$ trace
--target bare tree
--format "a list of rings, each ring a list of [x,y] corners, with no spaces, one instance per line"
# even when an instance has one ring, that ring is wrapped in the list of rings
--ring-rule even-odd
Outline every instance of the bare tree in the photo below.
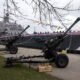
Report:
[[[71,9],[71,5],[72,1],[69,1],[66,5],[62,7],[58,7],[54,6],[55,5],[51,3],[52,1],[50,0],[32,0],[32,2],[34,5],[33,9],[36,14],[38,11],[40,21],[41,23],[45,21],[47,21],[44,23],[48,23],[51,27],[53,26],[54,28],[53,23],[54,21],[52,20],[57,19],[65,28],[66,30],[66,26],[63,22],[64,18],[64,16],[68,14],[64,14],[70,11],[79,11],[80,9],[79,8],[75,9]],[[51,1],[51,2],[50,2],[50,1]]]
[[[65,27],[66,30],[66,26],[63,22],[64,19],[65,21],[64,16],[67,15],[67,12],[74,11],[79,11],[80,9],[80,8],[75,9],[71,9],[71,4],[73,0],[68,2],[65,6],[61,7],[54,6],[54,4],[51,4],[53,3],[51,2],[55,0],[32,0],[31,1],[30,5],[32,5],[33,10],[35,14],[39,16],[39,18],[40,22],[38,23],[43,24],[50,26],[51,27],[56,27],[52,24],[54,24],[54,19],[58,20],[61,24],[62,25]],[[16,12],[14,13],[16,14],[12,14],[15,15],[16,17],[23,17],[25,19],[29,19],[24,16],[26,15],[22,15],[24,14],[19,10],[19,6],[18,8],[16,1],[15,3],[15,0],[9,0],[12,4],[14,7],[14,11],[16,11],[17,11],[18,14],[19,12],[20,16],[17,15]],[[27,4],[25,5],[28,5],[28,0],[21,0],[23,1]],[[8,7],[10,7],[9,4]]]

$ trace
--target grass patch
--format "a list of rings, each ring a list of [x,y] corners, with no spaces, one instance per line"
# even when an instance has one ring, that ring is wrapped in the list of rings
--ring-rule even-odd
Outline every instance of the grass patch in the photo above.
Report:
[[[4,58],[2,57],[0,57],[0,80],[61,80],[55,77],[50,76],[44,73],[40,73],[30,68],[30,69],[20,64],[19,64],[15,67],[9,68],[5,68],[3,67],[4,63]]]

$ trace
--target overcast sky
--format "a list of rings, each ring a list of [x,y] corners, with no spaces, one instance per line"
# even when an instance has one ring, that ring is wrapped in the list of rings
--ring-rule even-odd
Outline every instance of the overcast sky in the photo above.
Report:
[[[31,19],[38,20],[38,17],[34,15],[32,7],[29,3],[28,5],[26,4],[25,3],[25,2],[21,0],[14,0],[19,3],[16,4],[20,7],[20,11],[25,15],[27,15],[27,18]],[[38,27],[36,26],[41,26],[31,21],[27,20],[23,20],[25,19],[21,20],[16,21],[21,24],[23,25],[21,26],[25,26],[29,24],[31,27],[28,31],[31,32],[33,32],[34,28],[36,28],[36,31],[40,31],[38,32],[43,31],[51,31],[49,27],[44,28],[42,27]],[[53,4],[55,6],[62,7],[66,5],[69,1],[72,1],[70,0],[50,0]],[[71,15],[71,21],[74,16],[74,19],[80,16],[80,11],[77,12],[71,12],[68,14],[69,16],[68,15],[69,19]],[[73,2],[71,4],[71,8],[74,8],[72,9],[77,8],[80,6],[80,0],[73,0]],[[7,1],[5,0],[0,0],[0,15],[3,16],[4,15],[3,12],[4,6],[3,5],[4,1]],[[26,1],[30,2],[30,0],[28,0]],[[15,20],[17,20],[16,18]]]

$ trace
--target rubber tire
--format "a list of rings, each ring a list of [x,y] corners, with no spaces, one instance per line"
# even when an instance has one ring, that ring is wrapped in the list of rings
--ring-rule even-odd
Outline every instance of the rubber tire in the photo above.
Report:
[[[65,54],[58,54],[55,59],[55,65],[59,68],[63,68],[67,67],[68,63],[69,63],[69,59],[67,55]],[[65,62],[64,63],[64,61],[65,61]]]
[[[18,50],[19,49],[15,46],[10,46],[9,49],[10,54],[17,54]]]

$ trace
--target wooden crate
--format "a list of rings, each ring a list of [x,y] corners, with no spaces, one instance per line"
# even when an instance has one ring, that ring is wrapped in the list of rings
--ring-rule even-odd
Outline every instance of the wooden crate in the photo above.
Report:
[[[47,72],[52,71],[52,66],[49,64],[39,64],[38,67],[38,71],[41,72]]]

